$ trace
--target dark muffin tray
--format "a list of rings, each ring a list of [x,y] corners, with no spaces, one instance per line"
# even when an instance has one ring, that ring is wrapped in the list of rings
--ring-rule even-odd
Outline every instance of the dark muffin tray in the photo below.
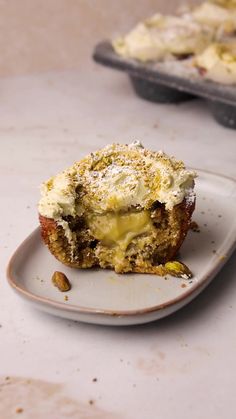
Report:
[[[110,42],[105,41],[98,44],[95,48],[93,55],[95,61],[106,66],[126,72],[129,76],[135,91],[141,98],[154,102],[163,103],[179,103],[197,97],[202,98],[206,100],[215,119],[222,125],[229,128],[236,129],[236,87],[222,84],[202,79],[197,70],[192,67],[189,59],[172,61],[165,63],[146,63],[144,64],[132,59],[125,59],[116,54]]]

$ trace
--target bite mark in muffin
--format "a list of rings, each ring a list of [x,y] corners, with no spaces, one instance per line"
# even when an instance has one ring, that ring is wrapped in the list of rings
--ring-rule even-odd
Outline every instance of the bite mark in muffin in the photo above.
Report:
[[[42,195],[39,205],[39,216],[43,240],[56,258],[66,265],[77,268],[89,268],[97,266],[103,268],[110,268],[119,273],[131,272],[156,273],[160,275],[165,275],[164,263],[174,258],[182,243],[190,226],[192,213],[195,206],[195,195],[193,191],[195,173],[186,169],[183,163],[161,152],[147,151],[138,141],[129,145],[113,144],[86,157],[62,173],[46,181],[42,187]]]

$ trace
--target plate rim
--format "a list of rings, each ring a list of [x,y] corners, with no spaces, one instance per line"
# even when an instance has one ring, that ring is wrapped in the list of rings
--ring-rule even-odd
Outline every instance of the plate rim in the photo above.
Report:
[[[19,294],[34,303],[42,305],[47,307],[50,306],[58,310],[73,313],[80,314],[101,315],[111,317],[135,317],[139,315],[145,315],[160,311],[161,310],[167,309],[181,303],[186,300],[190,302],[189,297],[194,296],[196,292],[199,294],[201,290],[205,288],[211,281],[224,265],[230,257],[235,249],[236,245],[235,228],[231,230],[229,236],[230,240],[230,245],[227,250],[227,254],[223,260],[218,259],[218,260],[210,270],[195,284],[188,290],[182,293],[178,296],[158,305],[148,307],[139,309],[125,310],[106,309],[80,306],[72,304],[67,305],[63,302],[56,301],[50,298],[39,296],[36,295],[24,288],[15,281],[13,272],[15,259],[16,259],[22,248],[24,248],[26,243],[31,240],[34,235],[40,235],[40,226],[38,226],[19,244],[11,257],[7,265],[6,273],[8,284]],[[219,173],[203,169],[191,168],[193,170],[229,180],[236,186],[236,179]]]

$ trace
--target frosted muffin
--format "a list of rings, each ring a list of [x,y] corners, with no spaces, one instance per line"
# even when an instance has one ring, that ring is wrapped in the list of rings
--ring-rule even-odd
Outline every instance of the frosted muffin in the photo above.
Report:
[[[191,14],[192,18],[197,22],[208,26],[214,28],[217,38],[226,35],[230,35],[234,33],[236,29],[236,2],[232,1],[220,1],[208,2],[203,3],[199,6],[194,9]]]
[[[163,60],[167,58],[187,56],[203,50],[211,41],[213,37],[213,33],[211,29],[190,20],[173,16],[165,16],[157,14],[143,22],[139,23],[133,30],[123,37],[116,39],[112,44],[116,52],[123,57],[128,58],[133,58],[143,62]]]
[[[222,43],[217,43],[213,44],[206,49],[203,53],[195,58],[194,64],[198,68],[200,73],[204,78],[212,80],[220,83],[227,84],[236,84],[236,42],[224,44]]]
[[[195,206],[194,182],[195,172],[186,169],[182,162],[168,156],[162,152],[147,151],[138,141],[128,145],[112,144],[96,152],[92,153],[63,172],[45,182],[41,189],[41,198],[38,206],[43,240],[47,245],[54,256],[66,265],[77,268],[89,268],[93,266],[113,269],[117,272],[136,272],[164,274],[163,264],[174,258],[184,239],[190,226],[191,216]]]

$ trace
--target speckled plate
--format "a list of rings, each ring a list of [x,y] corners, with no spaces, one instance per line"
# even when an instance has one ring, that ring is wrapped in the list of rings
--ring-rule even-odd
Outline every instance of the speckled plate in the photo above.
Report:
[[[39,227],[34,231],[18,248],[10,260],[7,271],[8,281],[12,288],[23,298],[37,308],[55,315],[84,322],[107,325],[125,325],[140,324],[156,320],[171,314],[188,303],[200,293],[211,281],[227,260],[235,247],[236,241],[236,182],[231,179],[215,174],[197,170],[199,176],[196,182],[197,200],[197,207],[193,218],[198,224],[200,228],[200,233],[190,231],[181,250],[181,260],[190,267],[194,275],[193,280],[186,280],[170,277],[165,278],[152,275],[134,274],[118,275],[108,270],[79,270],[68,268],[59,263],[49,252],[41,240]],[[51,277],[55,269],[64,272],[72,282],[72,289],[66,293],[62,293],[51,284]]]

